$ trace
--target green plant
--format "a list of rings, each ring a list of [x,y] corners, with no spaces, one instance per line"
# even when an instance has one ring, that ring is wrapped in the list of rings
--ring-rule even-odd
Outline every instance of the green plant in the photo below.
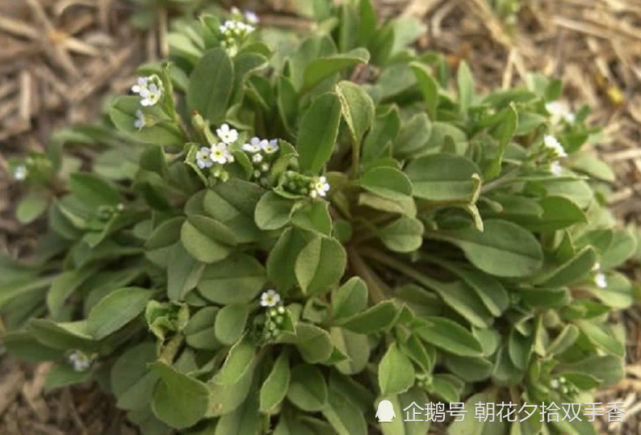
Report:
[[[4,341],[9,351],[30,361],[57,361],[46,382],[49,389],[95,378],[145,434],[165,434],[174,429],[193,434],[367,434],[379,399],[390,400],[398,412],[412,403],[468,401],[468,419],[451,424],[449,433],[596,433],[588,422],[482,423],[472,419],[475,402],[589,402],[594,388],[615,383],[623,376],[624,339],[621,326],[610,322],[610,313],[633,304],[633,287],[626,277],[612,270],[635,252],[637,242],[627,230],[616,229],[598,181],[612,179],[610,168],[580,148],[597,132],[585,126],[586,108],[571,118],[553,103],[561,96],[561,84],[533,74],[525,88],[477,95],[470,67],[462,63],[451,91],[448,64],[436,53],[417,54],[408,47],[416,33],[392,21],[379,26],[369,0],[332,9],[306,38],[292,47],[293,35],[273,30],[258,33],[205,15],[198,24],[180,22],[172,40],[171,63],[143,65],[132,96],[117,97],[109,106],[111,124],[58,133],[53,143],[105,143],[91,171],[49,176],[53,202],[48,210],[48,229],[29,266],[3,259],[0,306],[8,331]],[[427,433],[429,421],[381,426],[385,435]],[[59,144],[49,153],[61,162]]]

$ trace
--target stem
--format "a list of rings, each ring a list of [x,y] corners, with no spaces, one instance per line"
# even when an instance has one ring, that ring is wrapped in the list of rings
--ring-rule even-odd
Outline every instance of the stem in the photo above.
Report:
[[[375,250],[366,248],[361,251],[364,256],[371,258],[413,279],[424,286],[434,289],[435,288],[442,288],[443,284],[421,273],[414,268],[394,258]]]
[[[184,339],[183,335],[179,333],[174,336],[165,347],[162,351],[161,355],[160,355],[159,359],[169,365],[171,365],[182,344]]]
[[[515,169],[506,173],[504,176],[494,180],[484,185],[481,189],[481,193],[486,193],[495,189],[503,185],[513,181],[519,173],[519,169]]]
[[[367,265],[359,254],[354,248],[348,248],[348,253],[350,264],[354,270],[355,274],[362,278],[367,284],[370,297],[375,304],[385,301],[388,298],[378,282],[380,279]]]
[[[360,143],[357,143],[356,140],[352,140],[352,159],[351,174],[352,178],[356,178],[358,174],[360,166]]]

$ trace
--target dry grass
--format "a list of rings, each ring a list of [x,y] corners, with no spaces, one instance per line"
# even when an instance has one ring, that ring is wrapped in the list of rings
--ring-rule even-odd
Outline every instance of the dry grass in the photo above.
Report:
[[[612,185],[611,205],[622,222],[638,222],[641,208],[641,96],[638,92],[641,76],[641,3],[637,0],[524,0],[517,25],[511,28],[496,18],[483,0],[378,0],[379,11],[386,16],[405,14],[422,19],[429,27],[419,43],[420,48],[446,52],[453,67],[464,58],[473,67],[479,87],[485,89],[510,86],[522,82],[529,71],[539,71],[551,77],[562,78],[567,85],[564,99],[575,109],[587,102],[593,109],[589,122],[605,126],[603,142],[594,150],[613,166],[618,177]],[[128,7],[114,0],[24,0],[0,2],[0,129],[0,249],[20,252],[34,234],[33,230],[20,228],[11,217],[17,189],[11,185],[3,168],[7,156],[43,147],[51,131],[57,126],[94,119],[98,115],[101,96],[111,92],[121,92],[131,80],[133,68],[143,59],[156,59],[165,51],[163,22],[155,31],[139,34],[127,24]],[[96,391],[83,387],[42,398],[42,368],[32,374],[16,363],[6,361],[0,371],[0,434],[92,434],[127,433],[109,402],[102,400]],[[641,314],[635,309],[620,314],[628,332],[628,376],[624,382],[599,394],[599,400],[606,402],[623,401],[626,405],[625,424],[603,425],[603,434],[641,434]],[[287,10],[294,0],[270,0],[275,10]],[[632,266],[628,273],[638,279],[641,272]],[[283,20],[276,14],[269,14],[272,20]]]

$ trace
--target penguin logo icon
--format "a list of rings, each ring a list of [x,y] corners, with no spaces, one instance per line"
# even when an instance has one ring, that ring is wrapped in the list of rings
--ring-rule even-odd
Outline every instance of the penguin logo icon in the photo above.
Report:
[[[395,412],[392,403],[388,400],[383,400],[379,403],[376,414],[376,417],[380,423],[392,422],[394,417],[396,418]]]

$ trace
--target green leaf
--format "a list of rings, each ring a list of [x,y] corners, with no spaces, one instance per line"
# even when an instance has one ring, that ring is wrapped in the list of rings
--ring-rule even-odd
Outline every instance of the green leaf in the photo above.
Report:
[[[140,98],[135,96],[122,96],[115,100],[109,110],[109,114],[112,121],[119,131],[132,140],[144,143],[165,146],[182,146],[185,141],[183,134],[178,126],[173,123],[162,111],[159,107],[144,107],[140,105]],[[137,113],[139,110],[147,117],[154,119],[154,124],[146,126],[141,129],[136,128],[134,124],[138,118]]]
[[[35,190],[28,193],[27,195],[20,199],[16,209],[16,219],[22,224],[28,224],[34,221],[44,213],[49,205],[50,201],[50,197],[44,192]]]
[[[316,236],[301,250],[296,260],[295,267],[295,273],[297,281],[305,294],[311,295],[324,293],[330,290],[330,287],[338,282],[344,273],[346,265],[346,254],[344,249],[340,243],[333,238]]]
[[[366,308],[368,299],[368,292],[366,283],[360,277],[353,277],[336,290],[332,292],[332,316],[335,322],[341,319],[346,319],[360,312]]]
[[[401,393],[407,391],[413,386],[415,379],[415,374],[414,367],[411,361],[401,350],[396,343],[392,343],[388,348],[380,363],[378,371],[378,380],[380,389],[382,395],[395,394]]]
[[[221,385],[212,380],[208,384],[210,391],[210,407],[207,414],[207,418],[216,417],[230,413],[235,410],[246,400],[251,388],[255,369],[253,365],[251,366],[237,383],[230,385]]]
[[[93,275],[100,269],[97,265],[90,265],[76,270],[63,272],[57,276],[52,283],[47,296],[47,305],[54,319],[59,316],[63,308],[65,301],[89,279]]]
[[[341,105],[338,96],[333,93],[326,93],[317,98],[302,116],[298,133],[298,139],[297,150],[299,154],[300,169],[317,175],[332,155],[338,134],[341,111]]]
[[[327,236],[331,235],[332,229],[332,220],[329,211],[329,203],[325,201],[316,201],[307,204],[295,211],[295,212],[292,216],[292,223],[298,227],[305,230],[319,233]]]
[[[474,80],[470,69],[467,63],[464,61],[459,64],[457,82],[459,97],[459,103],[460,113],[465,114],[468,110],[473,102],[474,96]]]
[[[425,103],[427,112],[432,121],[436,120],[437,109],[439,102],[439,89],[437,81],[432,76],[431,72],[427,66],[417,62],[414,62],[410,64],[413,73],[414,73]]]
[[[478,382],[486,380],[491,376],[494,367],[491,361],[484,358],[476,357],[462,357],[454,355],[444,354],[444,361],[446,368],[466,382]]]
[[[413,191],[412,184],[408,177],[398,169],[390,167],[374,167],[363,174],[358,182],[364,189],[382,197],[393,200],[402,199],[411,196]]]
[[[517,218],[513,218],[512,220],[530,231],[548,233],[570,227],[575,224],[587,222],[586,216],[581,209],[573,202],[565,198],[556,196],[548,196],[540,200],[539,203],[543,210],[543,214],[539,216],[531,215],[524,215]]]
[[[412,158],[420,155],[427,151],[433,129],[427,114],[423,113],[418,113],[403,124],[393,144],[393,156],[401,160]]]
[[[285,127],[289,133],[293,133],[299,106],[299,96],[292,82],[286,77],[279,77],[277,92],[277,103],[278,111]]]
[[[28,323],[34,336],[38,342],[52,348],[65,350],[76,349],[91,353],[96,351],[99,343],[87,332],[87,321],[69,322],[57,323],[48,319],[33,319]]]
[[[152,410],[157,418],[169,426],[176,429],[183,429],[194,425],[205,417],[209,403],[209,392],[205,384],[195,379],[180,373],[170,366],[160,362],[154,362],[150,368],[160,376],[161,382],[156,386],[152,403]]]
[[[342,114],[349,129],[352,140],[352,146],[357,148],[360,155],[360,144],[365,134],[371,127],[374,119],[375,109],[374,103],[372,99],[361,86],[348,81],[342,81],[336,85],[336,93],[340,101],[341,105]]]
[[[167,294],[170,299],[176,301],[182,301],[197,285],[200,279],[205,266],[191,256],[181,243],[177,243],[172,248],[169,255],[169,262],[167,268]]]
[[[219,420],[215,430],[214,435],[259,435],[261,433],[261,421],[258,412],[258,398],[252,394],[247,399],[244,403],[231,413],[223,415]]]
[[[322,409],[323,415],[330,423],[338,435],[367,435],[367,425],[363,415],[354,404],[350,402],[347,398],[337,391],[330,390],[328,398],[328,405]]]
[[[447,231],[442,231],[438,233],[427,233],[427,236],[450,242],[456,245],[463,250],[469,260],[477,267],[488,274],[501,277],[524,277],[533,275],[542,267],[543,255],[541,247],[535,237],[529,232],[510,222],[498,220],[487,220],[484,224],[485,228],[483,233],[471,227],[459,230]]]
[[[154,293],[152,291],[141,288],[131,287],[118,290],[113,292],[101,300],[90,312],[87,321],[87,330],[95,339],[100,340],[108,336],[118,330],[141,314]]]
[[[455,355],[467,357],[478,357],[483,356],[483,349],[480,342],[466,329],[454,322],[448,319],[439,317],[429,316],[418,319],[414,331],[424,341],[448,352]]]
[[[303,232],[295,228],[287,228],[281,235],[278,241],[270,253],[267,262],[267,273],[270,280],[274,282],[279,292],[287,292],[292,286],[296,284],[295,265],[300,252],[306,245],[308,241]]]
[[[106,180],[94,174],[88,173],[75,173],[70,176],[69,185],[71,192],[75,196],[85,205],[92,208],[96,208],[100,206],[117,206],[122,202],[122,198],[117,188]]]
[[[619,383],[625,376],[625,372],[624,361],[620,358],[609,355],[607,356],[591,356],[576,362],[569,364],[563,364],[559,366],[559,370],[564,371],[568,371],[590,375],[600,380],[602,383],[601,387],[605,387]]]
[[[230,247],[212,239],[202,232],[189,221],[185,221],[182,226],[181,233],[181,243],[176,246],[182,245],[182,250],[187,252],[194,259],[203,263],[214,263],[222,260],[226,258],[230,255],[231,251]]]
[[[611,244],[601,257],[601,267],[607,269],[619,266],[629,259],[633,255],[637,247],[636,239],[632,235],[629,230],[618,230],[614,232],[614,238]]]
[[[221,309],[216,317],[215,326],[215,334],[217,339],[222,343],[226,345],[231,345],[237,342],[241,337],[244,331],[249,313],[249,307],[246,305],[227,305]]]
[[[182,217],[176,217],[165,221],[156,228],[154,230],[145,245],[145,256],[153,263],[161,267],[167,267],[169,260],[169,255],[173,246],[180,240],[181,230],[184,220]]]
[[[266,280],[265,271],[263,267],[254,257],[243,254],[234,254],[223,261],[206,266],[198,284],[198,289],[203,296],[213,302],[224,305],[249,302],[255,298],[263,287]]]
[[[286,225],[289,221],[296,203],[290,199],[284,198],[271,190],[262,196],[256,207],[255,214],[255,221],[258,228],[265,230],[275,230],[281,228]]]
[[[423,241],[424,227],[420,220],[406,217],[401,217],[381,229],[378,234],[381,240],[386,247],[394,252],[407,253],[417,251],[421,246]]]
[[[224,120],[230,98],[233,90],[234,76],[234,67],[225,50],[221,48],[215,48],[205,53],[191,74],[187,94],[187,103],[190,110],[198,113],[215,125],[221,124]]]
[[[541,278],[535,281],[537,285],[552,287],[562,287],[573,283],[583,278],[591,272],[593,267],[597,261],[597,254],[591,247],[587,247],[578,253],[571,259]]]
[[[151,401],[153,390],[159,378],[158,373],[148,370],[148,364],[153,363],[157,359],[156,352],[156,344],[149,342],[145,342],[132,347],[122,354],[111,368],[110,377],[112,392],[117,397],[117,408],[127,410],[146,409]]]
[[[427,396],[424,391],[418,388],[413,388],[408,391],[398,396],[391,396],[381,397],[380,400],[389,400],[392,404],[394,409],[400,411],[396,418],[394,418],[392,422],[379,425],[383,435],[423,435],[428,434],[431,423],[431,421],[423,417],[426,415],[415,407],[417,405],[423,408],[430,400]],[[376,409],[380,401],[377,400]],[[409,419],[405,418],[409,415]]]
[[[518,124],[518,114],[513,104],[511,104],[503,111],[505,112],[500,129],[499,138],[499,147],[497,155],[492,161],[485,173],[485,180],[491,180],[495,178],[500,174],[504,155],[507,148],[515,135]]]
[[[357,334],[343,328],[334,327],[330,329],[330,333],[334,346],[349,359],[339,362],[335,364],[336,368],[342,373],[348,375],[356,374],[362,372],[366,367],[368,363],[370,355],[370,348],[367,335],[361,334]]]
[[[288,356],[285,352],[281,352],[280,356],[276,360],[272,369],[262,386],[260,390],[260,411],[264,413],[270,413],[280,404],[285,397],[289,389],[291,375]]]
[[[230,350],[223,366],[213,379],[218,385],[232,385],[238,383],[250,368],[256,355],[257,348],[252,342],[248,335],[236,343]]]
[[[287,334],[282,335],[279,339],[280,342],[285,343],[295,344],[303,359],[310,364],[317,364],[326,360],[330,357],[333,351],[333,347],[329,333],[326,330],[308,323],[298,322],[295,328],[295,335]]]
[[[604,325],[602,326],[587,320],[579,320],[576,323],[580,330],[590,342],[607,353],[620,358],[624,358],[626,354],[625,345],[614,337],[608,326]]]
[[[291,379],[287,393],[288,400],[302,410],[308,412],[316,412],[322,410],[326,405],[328,397],[328,389],[324,378],[319,369],[310,365],[302,364],[293,368],[291,375]]]
[[[306,66],[304,77],[304,90],[309,90],[324,80],[345,69],[350,68],[362,63],[367,63],[370,57],[369,52],[363,48],[358,48],[343,54],[338,54],[331,56],[314,59]]]
[[[44,391],[48,393],[56,389],[62,388],[81,383],[91,377],[92,373],[91,371],[83,371],[79,372],[74,370],[72,366],[66,364],[62,365],[54,365],[47,373],[44,386]]]
[[[491,276],[473,268],[465,266],[461,264],[442,261],[435,257],[429,257],[428,259],[442,266],[458,276],[475,291],[491,314],[498,318],[508,307],[510,302],[508,293],[501,282]]]
[[[390,328],[394,323],[398,314],[398,310],[393,301],[386,301],[375,305],[364,311],[337,323],[347,329],[360,334],[366,334],[378,332]]]
[[[404,171],[414,186],[413,194],[417,197],[436,202],[473,202],[478,186],[478,182],[472,178],[480,176],[480,170],[472,161],[460,156],[449,154],[433,154],[411,161]]]
[[[204,197],[203,206],[207,214],[227,227],[235,236],[237,243],[248,243],[257,241],[261,239],[262,233],[256,226],[254,220],[254,214],[257,204],[264,192],[258,185],[234,177],[223,183],[219,183],[211,189],[207,190]]]
[[[213,306],[209,306],[201,309],[189,319],[189,323],[184,327],[183,332],[187,344],[194,349],[204,349],[209,350],[218,349],[222,344],[217,338],[215,332],[216,332],[215,325],[218,316],[221,310],[217,307]]]
[[[397,106],[392,106],[385,112],[377,114],[372,126],[363,144],[361,152],[363,164],[369,162],[389,153],[391,146],[395,141],[399,131],[401,122],[399,112]]]

